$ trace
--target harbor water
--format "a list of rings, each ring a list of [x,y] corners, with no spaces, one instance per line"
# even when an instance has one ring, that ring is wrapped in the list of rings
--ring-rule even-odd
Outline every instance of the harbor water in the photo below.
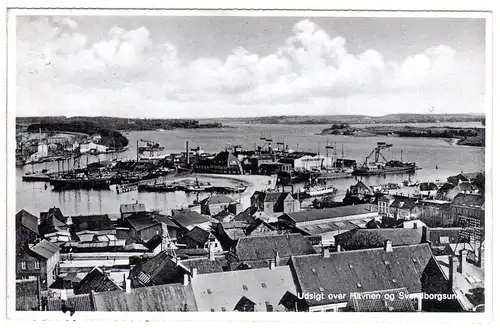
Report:
[[[81,166],[97,161],[117,158],[136,159],[136,141],[141,139],[158,142],[165,147],[163,153],[176,153],[184,151],[188,140],[190,148],[199,147],[206,152],[217,152],[233,145],[240,145],[245,149],[252,149],[265,143],[260,138],[273,138],[273,143],[282,142],[288,145],[289,149],[326,154],[325,144],[336,145],[336,156],[342,156],[342,147],[344,157],[362,163],[380,140],[389,143],[394,147],[382,152],[387,160],[400,160],[402,155],[404,162],[415,162],[420,169],[410,178],[415,181],[445,181],[447,177],[462,172],[472,172],[484,170],[485,160],[485,149],[478,147],[459,146],[450,140],[425,138],[373,137],[357,137],[337,135],[318,135],[323,130],[330,125],[295,125],[239,124],[231,127],[212,129],[183,129],[167,131],[140,131],[122,132],[129,140],[129,148],[122,153],[91,156],[82,156],[79,160]],[[109,190],[78,190],[52,191],[52,187],[42,182],[22,182],[22,176],[27,172],[40,171],[44,169],[56,171],[58,167],[57,162],[31,165],[16,169],[16,211],[24,209],[36,215],[54,206],[60,207],[64,215],[111,213],[118,213],[120,204],[135,202],[145,203],[147,209],[166,210],[189,206],[197,197],[201,199],[206,194],[187,194],[183,192],[165,193],[141,192],[135,191],[119,194],[113,188]],[[369,185],[377,185],[406,180],[410,177],[406,174],[368,177],[360,178]],[[356,181],[353,177],[330,181],[344,195],[346,189]],[[242,195],[232,195],[237,200],[242,197],[243,204],[249,204],[250,189]],[[476,122],[473,126],[480,126]],[[457,124],[446,124],[452,126]]]

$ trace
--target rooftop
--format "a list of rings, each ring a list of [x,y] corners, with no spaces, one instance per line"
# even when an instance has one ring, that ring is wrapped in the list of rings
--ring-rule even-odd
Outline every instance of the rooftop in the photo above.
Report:
[[[21,225],[30,230],[38,235],[39,235],[38,224],[38,218],[32,214],[28,212],[23,209],[19,211],[16,215],[16,228]]]
[[[44,239],[32,247],[31,246],[30,251],[46,259],[50,259],[53,256],[58,252],[60,251],[60,247],[50,242],[45,239]]]
[[[145,204],[140,203],[137,203],[133,204],[124,204],[120,205],[120,213],[124,214],[127,213],[145,212],[146,211]]]
[[[484,196],[480,195],[472,194],[458,194],[452,201],[452,205],[462,206],[466,206],[475,208],[479,208],[483,209],[484,208],[485,200]]]
[[[384,247],[385,241],[390,240],[393,246],[411,245],[415,245],[420,243],[422,239],[422,229],[401,229],[358,229],[340,234],[335,237],[336,244],[341,245],[342,249],[347,250],[354,250],[372,248]]]
[[[271,259],[275,258],[275,252],[278,252],[279,257],[289,257],[293,255],[314,254],[316,253],[310,241],[304,236],[300,234],[280,234],[276,235],[250,236],[240,238],[235,247],[235,253],[239,261]]]
[[[233,202],[235,202],[231,197],[224,195],[212,195],[208,197],[200,201],[202,202],[199,202],[203,205],[225,204],[235,203]]]
[[[347,217],[352,216],[371,213],[376,214],[378,213],[376,206],[370,206],[370,204],[362,204],[358,205],[354,205],[323,209],[311,210],[297,212],[287,213],[282,216],[284,217],[288,217],[296,223],[312,221],[326,219]]]

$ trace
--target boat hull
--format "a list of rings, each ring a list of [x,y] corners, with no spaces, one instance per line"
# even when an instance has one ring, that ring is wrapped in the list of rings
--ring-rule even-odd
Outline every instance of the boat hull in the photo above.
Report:
[[[373,176],[377,175],[398,174],[413,173],[416,171],[416,167],[399,167],[397,168],[393,168],[375,169],[367,170],[361,169],[355,170],[352,174],[352,175],[357,176]]]

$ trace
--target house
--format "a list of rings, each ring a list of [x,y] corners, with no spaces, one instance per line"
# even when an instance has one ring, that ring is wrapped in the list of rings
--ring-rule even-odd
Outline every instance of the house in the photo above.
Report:
[[[359,204],[371,202],[374,195],[374,189],[367,185],[362,181],[360,179],[355,185],[351,185],[347,191],[344,199],[343,200],[343,204],[346,205]]]
[[[455,226],[476,228],[474,227],[484,227],[485,209],[485,201],[484,196],[480,195],[468,194],[460,194],[455,197],[451,203],[451,210],[453,221]]]
[[[396,197],[392,203],[389,208],[391,213],[395,220],[411,220],[419,217],[420,213],[420,209],[417,205],[419,204],[419,200],[414,198],[402,197]]]
[[[483,172],[463,173],[462,171],[461,173],[455,176],[451,176],[447,178],[447,182],[451,183],[456,186],[460,184],[462,182],[468,182],[476,184],[483,187],[484,190],[484,186],[485,176]]]
[[[177,210],[172,210],[172,216],[170,220],[179,226],[182,230],[186,232],[197,226],[205,230],[209,230],[211,225],[211,221],[209,217],[188,209],[181,209]]]
[[[36,244],[20,249],[16,257],[16,279],[25,279],[33,277],[40,277],[41,289],[47,289],[55,280],[58,273],[58,266],[60,259],[60,250],[58,246],[44,239]]]
[[[74,295],[84,294],[88,294],[92,291],[97,292],[108,291],[121,290],[122,288],[115,283],[108,275],[108,274],[97,267],[95,267],[88,272],[88,273],[74,288]]]
[[[330,244],[334,243],[334,236],[340,233],[361,227],[365,227],[367,223],[373,219],[378,217],[378,212],[375,206],[368,204],[361,204],[357,205],[353,205],[322,209],[309,210],[284,214],[278,218],[278,225],[280,229],[287,227],[294,231],[307,235],[317,235],[322,237],[323,244]]]
[[[324,249],[323,254],[292,256],[291,261],[292,271],[297,282],[299,297],[304,298],[307,304],[307,310],[311,312],[331,312],[344,311],[348,305],[351,293],[359,293],[376,292],[406,288],[413,305],[417,311],[427,310],[428,307],[422,293],[450,295],[447,281],[427,244],[400,246],[392,246],[391,241],[387,241],[385,247],[353,251],[329,253],[328,249]],[[329,295],[329,297],[311,297],[311,293]]]
[[[245,229],[245,235],[248,236],[271,235],[278,234],[277,228],[273,226],[265,221],[264,221],[260,219],[256,219],[256,220],[249,224]]]
[[[419,219],[423,222],[428,226],[433,227],[447,227],[453,225],[453,219],[451,213],[450,202],[443,200],[422,200],[416,205],[420,208],[419,213],[420,211]]]
[[[272,263],[269,267],[253,269],[193,275],[191,279],[191,283],[198,310],[198,311],[221,312],[231,311],[250,312],[273,312],[282,302],[287,294],[298,295],[289,266],[276,267]]]
[[[460,193],[461,193],[461,191],[459,187],[452,183],[446,182],[440,187],[436,195],[436,199],[444,200],[446,201],[450,201]]]
[[[153,220],[153,216],[147,213],[137,213],[127,216],[124,220],[124,224],[128,227],[130,227],[130,236],[138,242],[141,243],[145,243],[155,236],[162,235],[162,224],[154,219]]]
[[[46,212],[40,212],[40,221],[38,229],[41,237],[43,237],[47,234],[58,232],[68,232],[69,230],[65,222],[66,220],[62,213],[60,209],[56,207],[52,207]]]
[[[257,208],[257,211],[262,211],[267,214],[280,213],[288,213],[297,211],[300,207],[298,200],[295,200],[290,192],[270,192],[256,191],[251,197],[251,206]]]
[[[238,267],[255,268],[266,267],[270,260],[274,260],[277,266],[286,265],[290,257],[294,255],[315,254],[316,252],[310,240],[301,234],[279,234],[275,235],[251,236],[239,238],[231,253],[233,256],[231,267],[234,268]]]
[[[105,215],[81,215],[69,217],[66,218],[66,223],[73,238],[76,238],[77,233],[80,233],[84,231],[87,231],[97,235],[115,234],[116,232],[114,223],[109,219],[108,215],[104,214]]]
[[[88,142],[90,143],[86,143],[80,144],[80,153],[82,153],[82,154],[95,152],[99,153],[103,153],[108,151],[108,147],[94,142]]]
[[[235,155],[228,151],[224,151],[219,153],[212,159],[207,158],[198,160],[198,161],[194,166],[194,170],[199,173],[208,173],[231,174],[243,174],[243,169],[241,163]]]
[[[162,230],[163,234],[167,233],[168,231],[168,239],[172,241],[174,241],[180,236],[183,229],[171,220],[171,216],[165,215],[161,213],[152,212],[148,214],[152,219],[158,222],[162,225]]]
[[[31,243],[32,244],[36,242],[40,237],[38,226],[38,218],[25,210],[22,210],[17,213],[15,218],[16,250],[26,246]]]
[[[225,210],[228,210],[230,206],[237,203],[231,198],[225,195],[211,195],[206,198],[200,201],[201,209],[201,214],[213,216]],[[241,210],[237,212],[239,213],[241,211]]]
[[[220,222],[212,225],[212,232],[220,242],[223,250],[229,250],[236,245],[238,239],[246,236],[246,230],[250,223],[243,221],[232,221],[230,222]]]
[[[121,218],[122,220],[129,216],[133,214],[140,213],[145,213],[146,211],[145,205],[141,203],[136,203],[134,204],[124,204],[120,205],[120,210]]]
[[[227,211],[228,210],[224,210],[213,216],[213,218],[221,222],[229,222],[233,220],[235,216],[234,214]]]
[[[411,299],[410,299],[407,288],[397,288],[388,290],[371,292],[353,293],[350,294],[348,303],[345,310],[347,312],[414,312],[416,311]]]
[[[384,247],[386,241],[390,240],[393,246],[415,245],[422,242],[422,234],[421,229],[357,229],[351,231],[345,232],[336,236],[335,239],[335,246],[347,251],[364,249]]]
[[[436,197],[438,192],[439,188],[435,183],[431,182],[423,182],[419,184],[418,189],[418,193],[420,196],[434,198]]]
[[[211,246],[215,252],[222,252],[223,249],[220,242],[218,240],[212,233],[205,230],[199,227],[195,227],[188,232],[188,233],[181,237],[177,239],[178,246],[182,245],[183,247],[190,248],[196,248],[209,249]]]
[[[132,288],[159,285],[173,283],[182,283],[184,274],[188,271],[183,267],[179,265],[178,260],[166,251],[162,251],[155,256],[143,262],[138,264],[131,268],[129,276]]]
[[[377,201],[378,209],[379,214],[383,216],[390,216],[391,214],[390,206],[394,201],[394,197],[391,195],[383,195],[379,197],[378,197]]]

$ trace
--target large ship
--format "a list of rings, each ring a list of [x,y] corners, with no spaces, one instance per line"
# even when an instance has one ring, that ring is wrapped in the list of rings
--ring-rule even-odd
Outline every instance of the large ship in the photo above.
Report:
[[[388,161],[381,152],[381,150],[386,149],[392,147],[392,144],[388,144],[384,142],[378,142],[376,148],[366,158],[365,163],[361,166],[355,169],[352,174],[355,176],[365,176],[380,175],[393,174],[414,173],[418,168],[414,162],[403,162],[401,157],[401,161],[393,160]],[[372,155],[374,156],[375,161],[371,161]]]

